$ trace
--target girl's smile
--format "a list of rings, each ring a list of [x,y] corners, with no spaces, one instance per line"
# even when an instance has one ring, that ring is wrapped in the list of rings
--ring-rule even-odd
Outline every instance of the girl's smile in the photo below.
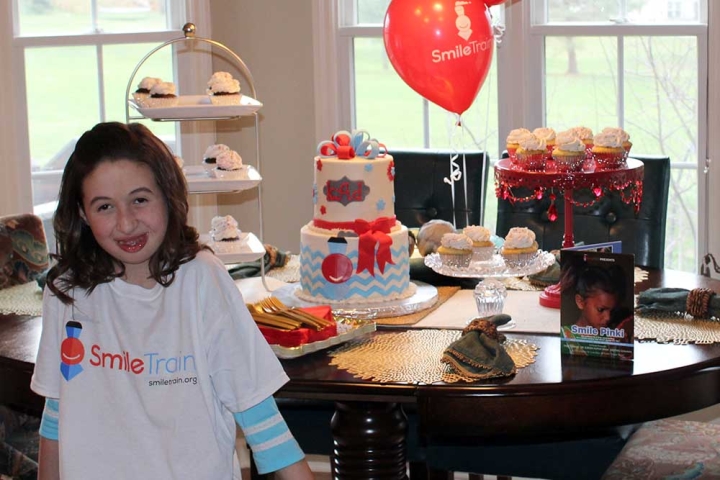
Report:
[[[150,278],[149,261],[163,242],[167,228],[168,214],[164,195],[160,192],[152,172],[146,165],[125,159],[101,162],[83,181],[83,206],[81,215],[88,224],[98,244],[109,254],[125,267],[125,281],[151,288],[156,282]]]

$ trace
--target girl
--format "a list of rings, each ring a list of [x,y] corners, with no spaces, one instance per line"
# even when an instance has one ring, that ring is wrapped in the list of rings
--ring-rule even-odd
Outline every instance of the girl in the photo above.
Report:
[[[235,422],[243,429],[261,473],[276,470],[275,478],[292,479],[314,478],[278,410],[271,395],[289,379],[253,322],[236,287],[220,261],[199,244],[196,230],[187,225],[188,204],[185,180],[169,149],[142,124],[100,123],[80,137],[64,171],[54,223],[58,249],[44,294],[42,337],[31,388],[47,399],[41,427],[39,479],[69,478],[75,480],[106,478],[131,479],[230,479],[239,474],[234,458]]]

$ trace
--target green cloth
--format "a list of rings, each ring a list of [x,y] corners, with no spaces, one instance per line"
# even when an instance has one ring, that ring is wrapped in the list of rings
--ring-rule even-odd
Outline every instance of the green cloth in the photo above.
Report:
[[[669,313],[686,312],[687,300],[690,291],[682,288],[651,288],[642,292],[638,295],[636,311],[640,313]],[[708,306],[708,314],[712,317],[720,317],[720,297],[716,294],[710,298]]]
[[[266,253],[262,258],[254,261],[241,263],[227,270],[233,279],[239,279],[259,276],[261,273],[261,260],[264,264],[266,273],[273,268],[286,266],[290,256],[287,253],[280,251],[275,247],[271,245],[265,245]]]
[[[452,366],[460,374],[471,379],[483,379],[513,375],[517,370],[514,362],[501,343],[476,330],[473,330],[465,334],[459,339],[449,345],[444,352],[441,361]]]

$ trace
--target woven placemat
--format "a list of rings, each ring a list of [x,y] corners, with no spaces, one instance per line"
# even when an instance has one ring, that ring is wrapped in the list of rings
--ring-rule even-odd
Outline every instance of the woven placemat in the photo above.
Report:
[[[380,318],[375,319],[376,325],[412,325],[418,322],[436,309],[460,290],[460,286],[444,286],[442,287],[437,287],[438,295],[438,299],[432,307],[412,314],[395,317]]]
[[[36,282],[33,281],[28,283],[7,288],[0,290],[0,314],[34,315],[38,316],[42,314],[42,291]]]
[[[456,330],[415,330],[371,336],[351,342],[329,353],[332,358],[330,363],[358,377],[379,382],[389,382],[419,384],[467,382],[475,382],[476,380],[462,376],[440,361],[447,346],[460,337],[461,332]],[[508,339],[503,345],[519,369],[534,363],[538,347],[526,341]]]
[[[696,319],[689,315],[679,312],[673,313],[647,315],[635,314],[634,337],[639,340],[653,340],[659,343],[687,344],[691,343],[698,344],[707,344],[720,343],[720,320],[716,319],[704,320]]]

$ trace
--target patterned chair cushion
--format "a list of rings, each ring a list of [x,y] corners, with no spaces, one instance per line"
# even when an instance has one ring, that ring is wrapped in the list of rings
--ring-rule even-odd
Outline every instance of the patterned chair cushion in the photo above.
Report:
[[[22,284],[33,281],[48,268],[48,251],[46,239],[41,219],[32,213],[0,217],[0,289]]]
[[[658,479],[662,478],[683,479],[720,479],[720,425],[709,423],[666,419],[647,423],[634,433],[621,452],[603,476],[604,480]]]

